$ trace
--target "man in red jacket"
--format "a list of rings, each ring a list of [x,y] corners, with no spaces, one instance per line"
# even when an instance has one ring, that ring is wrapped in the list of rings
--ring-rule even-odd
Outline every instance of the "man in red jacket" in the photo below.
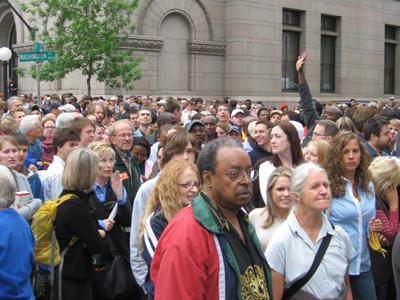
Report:
[[[273,299],[270,269],[260,248],[260,244],[254,229],[247,216],[242,209],[251,198],[252,190],[252,181],[257,178],[257,172],[252,169],[250,158],[239,142],[232,139],[216,139],[206,145],[199,155],[197,163],[203,185],[203,189],[193,201],[192,205],[180,211],[171,221],[158,242],[152,262],[150,274],[155,290],[155,299]]]

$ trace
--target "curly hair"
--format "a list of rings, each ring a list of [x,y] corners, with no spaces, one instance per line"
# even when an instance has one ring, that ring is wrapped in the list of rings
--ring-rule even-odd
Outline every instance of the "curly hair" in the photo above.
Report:
[[[290,179],[293,171],[290,168],[286,167],[278,167],[278,168],[274,170],[270,176],[268,181],[267,192],[267,199],[268,199],[266,207],[264,211],[266,211],[268,215],[268,216],[264,223],[263,228],[266,229],[270,227],[274,224],[275,220],[278,216],[275,208],[275,204],[273,200],[272,194],[272,190],[274,187],[276,183],[279,178],[284,177],[288,178],[290,182]]]
[[[139,223],[138,244],[139,254],[143,249],[142,241],[144,233],[146,220],[154,211],[158,205],[161,205],[161,210],[157,213],[159,214],[163,213],[167,221],[170,222],[173,217],[184,207],[179,196],[179,184],[178,179],[185,170],[192,170],[196,174],[198,182],[200,183],[200,179],[197,166],[183,160],[172,160],[166,165],[157,181],[155,186],[150,195],[145,207]]]
[[[355,172],[355,183],[368,193],[372,193],[369,187],[369,183],[371,180],[371,174],[368,168],[371,162],[371,157],[366,150],[366,148],[360,137],[351,132],[341,132],[333,138],[326,158],[323,167],[326,171],[328,175],[331,186],[332,196],[335,198],[339,198],[345,196],[345,181],[343,175],[343,170],[341,167],[342,157],[344,152],[344,148],[350,140],[355,139],[359,145],[361,157],[360,162]]]

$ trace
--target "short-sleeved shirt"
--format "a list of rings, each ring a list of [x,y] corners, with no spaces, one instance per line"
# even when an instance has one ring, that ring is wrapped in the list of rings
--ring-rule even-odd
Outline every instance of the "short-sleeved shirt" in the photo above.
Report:
[[[352,244],[346,232],[339,226],[332,227],[325,215],[321,214],[322,220],[322,225],[317,239],[315,245],[311,240],[309,236],[299,224],[293,211],[289,216],[286,222],[281,225],[275,232],[267,248],[265,254],[271,268],[275,271],[285,276],[285,290],[302,277],[307,274],[312,264],[324,237],[328,234],[333,234],[328,248],[316,272],[301,290],[309,293],[320,299],[330,298],[335,298],[339,296],[345,287],[345,283],[344,278],[347,271],[348,261],[354,253]]]

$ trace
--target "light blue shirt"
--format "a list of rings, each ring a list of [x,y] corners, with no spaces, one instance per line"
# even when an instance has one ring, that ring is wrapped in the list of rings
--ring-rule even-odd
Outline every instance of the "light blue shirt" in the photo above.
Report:
[[[349,236],[355,250],[355,254],[350,259],[350,266],[349,275],[359,275],[360,273],[369,271],[371,266],[370,257],[367,242],[368,244],[369,224],[370,220],[375,217],[376,212],[375,199],[375,192],[372,182],[369,183],[369,188],[372,193],[367,193],[359,187],[357,189],[361,202],[354,196],[351,182],[345,178],[345,196],[338,198],[333,198],[329,219],[332,222],[342,227]]]
[[[96,181],[93,187],[93,191],[94,191],[97,197],[101,202],[105,202],[105,198],[106,194],[108,179],[103,186],[102,188]],[[125,204],[126,202],[127,197],[127,193],[124,187],[123,188],[123,198],[119,200],[118,201],[118,205],[120,206]],[[105,226],[104,221],[102,220],[98,220],[98,224],[104,229],[106,229]]]
[[[242,144],[244,148],[248,153],[254,150],[253,148],[248,141],[248,138],[246,138],[246,139]]]
[[[143,134],[139,128],[134,132],[134,137],[144,137]]]
[[[319,299],[337,299],[345,287],[345,275],[347,271],[348,263],[349,258],[355,253],[351,242],[347,234],[340,226],[336,226],[334,231],[325,215],[321,215],[322,219],[322,223],[319,234],[314,244],[310,237],[300,225],[293,211],[284,223],[276,229],[266,250],[265,255],[269,264],[272,269],[285,277],[285,290],[291,286],[298,280],[307,274],[322,243],[325,236],[329,233],[332,237],[329,246],[318,268],[312,277],[301,289],[313,295]]]

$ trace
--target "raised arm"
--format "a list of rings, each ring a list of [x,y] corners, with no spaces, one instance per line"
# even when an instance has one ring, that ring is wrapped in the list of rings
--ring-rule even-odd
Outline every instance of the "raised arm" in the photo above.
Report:
[[[298,73],[298,78],[299,84],[306,82],[305,74],[304,73],[303,69],[307,56],[307,52],[304,52],[300,55],[302,56],[298,56],[298,60],[296,64],[296,69]]]
[[[298,87],[299,89],[300,101],[304,115],[304,120],[307,127],[310,128],[314,125],[316,120],[320,119],[320,117],[317,113],[312,99],[312,95],[309,87],[306,80],[304,72],[304,67],[307,56],[307,52],[303,52],[298,58],[296,65],[296,69],[298,72],[298,77],[299,83]]]

